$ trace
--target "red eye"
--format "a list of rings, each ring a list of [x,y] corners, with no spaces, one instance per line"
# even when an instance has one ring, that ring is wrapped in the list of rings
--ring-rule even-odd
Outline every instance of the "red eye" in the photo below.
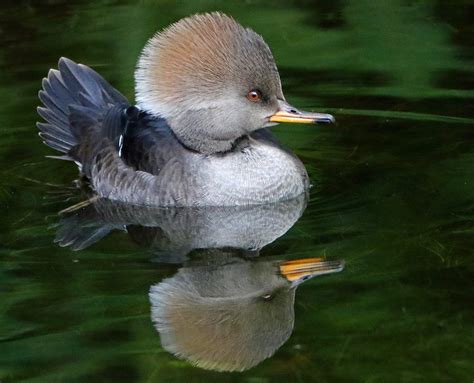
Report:
[[[258,90],[251,90],[247,95],[247,99],[253,102],[259,102],[261,99],[261,92]]]

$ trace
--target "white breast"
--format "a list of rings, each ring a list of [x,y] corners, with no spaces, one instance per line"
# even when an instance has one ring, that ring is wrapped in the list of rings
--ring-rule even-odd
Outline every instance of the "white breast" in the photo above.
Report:
[[[269,203],[293,198],[303,193],[308,186],[308,177],[305,169],[299,159],[279,148],[264,142],[252,141],[251,145],[243,150],[219,156],[213,156],[205,157],[200,163],[199,169],[195,169],[198,189],[203,205],[243,205]]]

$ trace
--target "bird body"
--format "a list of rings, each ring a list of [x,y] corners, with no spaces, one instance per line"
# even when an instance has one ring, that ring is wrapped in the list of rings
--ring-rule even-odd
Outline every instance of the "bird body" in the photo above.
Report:
[[[138,63],[136,74],[136,93],[138,105],[134,106],[92,69],[65,58],[59,60],[59,70],[52,70],[44,81],[39,96],[44,105],[37,110],[47,123],[39,123],[40,135],[46,144],[65,154],[59,158],[76,161],[96,193],[101,197],[134,204],[160,206],[235,206],[271,203],[290,199],[302,194],[309,186],[308,176],[302,163],[294,154],[280,145],[267,127],[280,122],[298,122],[303,123],[330,122],[334,119],[329,115],[300,112],[285,102],[277,69],[269,48],[258,34],[220,13],[191,16],[174,24],[152,38],[146,46]]]
[[[120,193],[130,188],[117,187],[109,181],[109,177],[105,173],[116,167],[102,168],[100,176],[92,178],[107,181],[101,183],[97,182],[94,187],[107,197],[120,200],[133,198],[133,202],[147,201],[147,204],[162,206],[222,206],[245,205],[268,203],[292,199],[304,193],[308,186],[308,178],[305,168],[298,158],[280,146],[267,129],[253,133],[240,139],[233,148],[225,153],[205,154],[189,149],[181,144],[164,120],[145,116],[127,133],[121,153],[121,160],[139,171],[151,176],[140,178],[144,185],[135,191],[134,196],[125,196]]]

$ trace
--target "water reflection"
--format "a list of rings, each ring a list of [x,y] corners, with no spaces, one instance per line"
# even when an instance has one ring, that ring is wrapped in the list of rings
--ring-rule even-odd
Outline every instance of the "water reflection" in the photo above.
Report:
[[[68,246],[75,250],[80,250],[92,245],[114,230],[125,230],[133,240],[153,253],[155,261],[181,264],[175,274],[151,286],[149,294],[152,320],[165,350],[202,368],[220,371],[244,371],[254,366],[275,353],[290,337],[294,324],[294,299],[297,286],[309,278],[341,271],[343,267],[342,261],[330,261],[319,258],[310,258],[286,260],[264,259],[258,257],[261,249],[288,231],[301,216],[306,206],[306,195],[295,199],[263,206],[208,208],[152,208],[133,206],[101,199],[62,216],[56,234],[56,241],[62,246]]]
[[[160,334],[162,345],[166,350],[203,368],[221,371],[241,371],[251,368],[270,356],[287,341],[292,332],[294,324],[294,300],[296,287],[302,282],[312,277],[342,270],[342,263],[338,261],[326,261],[317,258],[313,258],[290,261],[254,261],[238,257],[238,251],[214,251],[206,252],[206,260],[183,267],[173,276],[151,287],[150,292],[150,299],[152,306],[152,318],[156,328]]]
[[[255,206],[188,208],[162,208],[135,206],[105,199],[98,199],[84,207],[62,216],[57,231],[55,241],[61,246],[67,246],[74,250],[81,250],[87,248],[115,230],[126,231],[135,242],[156,254],[159,261],[169,263],[186,261],[188,253],[195,249],[222,248],[230,247],[251,250],[257,250],[272,242],[289,230],[301,216],[306,207],[307,195],[302,195],[297,198],[277,203]]]

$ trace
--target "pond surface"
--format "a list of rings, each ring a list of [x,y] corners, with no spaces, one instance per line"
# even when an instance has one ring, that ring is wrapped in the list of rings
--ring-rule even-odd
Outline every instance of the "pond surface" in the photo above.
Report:
[[[474,287],[474,126],[473,5],[471,1],[308,1],[210,1],[182,2],[160,1],[19,1],[4,1],[0,7],[0,185],[0,382],[212,382],[471,382],[474,377]],[[124,94],[133,100],[133,71],[140,50],[153,32],[186,15],[220,9],[263,35],[275,54],[287,100],[304,109],[333,113],[339,123],[320,127],[280,125],[274,128],[277,137],[303,160],[313,185],[307,201],[295,201],[289,206],[274,206],[262,211],[196,213],[135,211],[102,201],[60,216],[58,212],[84,199],[84,193],[75,189],[76,167],[44,156],[54,154],[36,135],[37,92],[44,76],[61,55],[92,66]],[[335,274],[312,278],[291,291],[286,288],[296,274],[284,272],[305,262],[326,262]],[[203,306],[168,314],[167,301],[184,297]],[[260,291],[264,309],[224,299]]]

